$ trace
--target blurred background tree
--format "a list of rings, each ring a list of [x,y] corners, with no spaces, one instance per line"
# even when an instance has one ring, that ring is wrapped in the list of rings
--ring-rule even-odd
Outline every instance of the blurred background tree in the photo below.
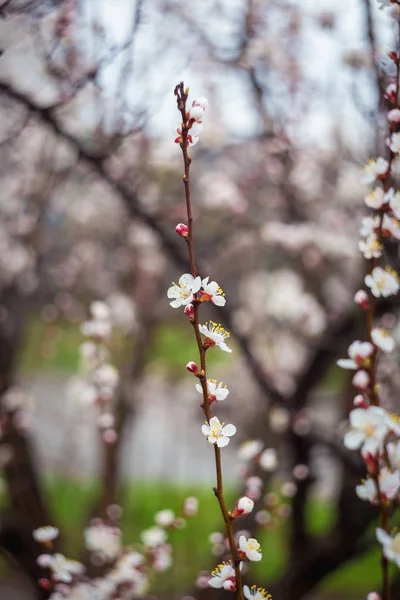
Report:
[[[393,43],[397,14],[383,14],[374,0],[351,0],[347,3],[258,0],[117,0],[113,2],[82,0],[3,0],[0,4],[0,380],[2,396],[1,453],[3,484],[0,542],[4,558],[4,598],[46,596],[33,584],[39,576],[31,530],[54,520],[64,528],[63,545],[79,556],[81,523],[116,501],[125,506],[125,530],[129,539],[150,523],[152,512],[193,492],[201,498],[200,514],[176,542],[177,560],[171,573],[156,582],[155,593],[164,598],[194,593],[200,598],[220,595],[211,589],[193,591],[198,572],[213,567],[207,535],[221,526],[211,492],[212,462],[199,432],[198,395],[182,368],[195,352],[190,332],[170,310],[164,290],[188,267],[183,247],[172,231],[184,217],[180,156],[174,144],[176,113],[172,89],[183,78],[193,93],[209,97],[208,121],[198,147],[193,149],[193,183],[198,255],[204,272],[221,283],[228,298],[227,309],[218,316],[231,331],[235,358],[217,367],[232,392],[224,406],[226,419],[239,420],[245,434],[279,450],[280,463],[276,473],[262,473],[269,490],[279,494],[258,500],[259,508],[272,514],[275,502],[291,507],[278,522],[259,523],[252,514],[245,525],[264,540],[264,558],[257,571],[258,580],[280,600],[307,598],[363,598],[380,580],[369,526],[374,513],[355,496],[354,485],[363,475],[362,466],[342,448],[342,423],[353,401],[348,378],[336,368],[335,361],[363,331],[352,297],[363,281],[362,256],[357,247],[357,231],[362,209],[361,164],[384,149],[383,93],[390,62],[384,55]],[[107,301],[117,327],[112,353],[123,376],[116,401],[118,441],[102,450],[77,377],[80,327],[93,298]],[[400,375],[389,358],[380,364],[386,403],[395,410]],[[228,452],[226,471],[233,495],[240,485],[232,452]],[[386,305],[382,323],[395,320],[398,307]],[[297,494],[285,499],[281,484],[295,482]],[[177,414],[187,424],[178,444],[175,433]],[[394,264],[399,261],[395,249],[387,247]],[[18,581],[9,566],[25,576]],[[147,430],[157,432],[150,445]]]

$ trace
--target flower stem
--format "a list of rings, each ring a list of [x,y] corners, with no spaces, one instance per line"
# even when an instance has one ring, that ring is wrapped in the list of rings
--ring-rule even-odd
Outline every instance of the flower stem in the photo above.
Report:
[[[191,158],[188,153],[188,134],[189,130],[186,107],[186,103],[188,95],[185,91],[183,81],[175,87],[174,93],[177,98],[177,105],[182,117],[181,129],[182,135],[182,141],[180,145],[182,152],[184,164],[184,173],[183,177],[188,223],[188,234],[186,239],[189,255],[191,274],[195,278],[197,274],[193,238],[193,220],[190,190],[190,172]],[[224,521],[231,554],[232,564],[235,570],[236,586],[236,597],[240,600],[244,600],[242,586],[239,555],[233,529],[233,521],[226,505],[223,490],[223,482],[221,452],[220,448],[215,444],[214,449],[216,473],[216,485],[213,489],[219,504],[220,510]],[[211,416],[211,409],[208,397],[206,366],[206,350],[203,344],[199,327],[199,311],[200,305],[198,301],[194,301],[194,314],[191,320],[195,335],[199,353],[201,368],[201,374],[199,378],[202,389],[203,397],[202,409],[209,424]]]

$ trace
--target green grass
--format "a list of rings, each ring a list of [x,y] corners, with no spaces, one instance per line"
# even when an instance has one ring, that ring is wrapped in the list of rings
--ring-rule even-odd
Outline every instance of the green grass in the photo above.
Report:
[[[186,528],[172,532],[169,540],[174,549],[174,565],[169,571],[156,575],[153,587],[154,594],[172,594],[178,597],[191,589],[199,571],[210,569],[218,559],[213,559],[208,539],[210,532],[223,530],[216,500],[210,487],[175,485],[165,482],[150,482],[136,481],[126,484],[123,494],[124,512],[122,522],[125,545],[133,544],[139,540],[140,532],[154,524],[154,513],[165,508],[171,508],[178,514],[185,498],[191,494],[199,498],[200,508],[198,515],[188,518]],[[46,479],[45,485],[51,508],[60,527],[66,555],[78,559],[82,548],[82,529],[87,522],[97,495],[97,484],[89,481],[73,481],[52,477]],[[329,593],[342,594],[347,600],[364,598],[369,591],[379,588],[379,551],[377,548],[363,556],[350,562],[326,579],[320,587],[321,595]],[[259,563],[253,563],[250,568],[254,582],[260,584],[271,583],[285,571],[287,557],[287,524],[283,523],[258,535],[263,551],[263,560]],[[312,500],[307,505],[307,521],[309,534],[322,535],[335,521],[335,512],[332,503]],[[228,504],[233,505],[235,495],[233,490],[228,488],[226,492]]]
[[[52,372],[70,374],[76,372],[79,362],[79,345],[84,340],[78,325],[72,324],[63,319],[51,324],[45,323],[38,315],[34,315],[27,323],[22,351],[20,357],[20,369],[24,374],[45,373]],[[182,377],[185,373],[183,366],[190,360],[195,360],[198,354],[197,348],[192,329],[188,323],[164,323],[160,325],[154,337],[153,343],[146,349],[147,357],[147,362],[160,369],[168,376],[175,379]],[[130,340],[122,336],[115,336],[113,358],[116,363],[124,363],[129,355]],[[214,365],[223,363],[230,359],[225,352],[216,351],[208,353],[208,361],[210,368]]]

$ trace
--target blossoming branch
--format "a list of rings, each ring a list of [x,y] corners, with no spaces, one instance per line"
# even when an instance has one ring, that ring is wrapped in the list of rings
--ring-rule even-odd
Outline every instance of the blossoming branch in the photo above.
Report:
[[[339,367],[355,371],[352,381],[358,392],[354,399],[354,408],[350,414],[350,430],[345,434],[344,443],[348,449],[360,449],[367,471],[367,478],[355,489],[359,498],[378,506],[380,514],[380,526],[375,533],[381,545],[382,600],[390,600],[390,586],[388,562],[393,561],[400,567],[400,533],[391,534],[389,518],[398,506],[400,499],[400,422],[398,416],[387,411],[382,405],[382,389],[377,380],[377,367],[378,359],[393,352],[395,344],[391,333],[377,324],[376,309],[377,299],[383,299],[398,294],[400,287],[399,274],[385,262],[385,242],[400,240],[400,193],[392,187],[394,165],[400,161],[400,110],[398,106],[400,62],[398,51],[390,51],[389,56],[395,66],[397,78],[386,87],[385,97],[390,106],[387,116],[389,127],[389,135],[386,141],[389,156],[370,160],[363,169],[362,181],[374,187],[365,195],[365,205],[373,212],[362,220],[359,247],[368,263],[368,272],[365,278],[366,289],[359,290],[355,296],[355,302],[364,310],[366,317],[366,339],[353,341],[348,350],[348,358],[338,360]],[[375,592],[370,592],[368,600],[380,600],[380,596]],[[396,3],[380,2],[382,8]]]
[[[221,401],[225,400],[229,392],[223,384],[207,377],[206,354],[209,349],[218,348],[226,352],[232,352],[226,342],[230,334],[220,325],[212,321],[201,325],[199,318],[200,307],[205,302],[210,302],[222,308],[226,302],[224,294],[217,282],[211,281],[209,276],[202,278],[197,274],[193,236],[193,221],[190,184],[190,174],[191,158],[188,152],[189,147],[197,143],[203,126],[203,120],[208,103],[206,98],[198,98],[189,107],[188,100],[189,91],[181,81],[174,90],[181,119],[181,124],[177,131],[179,135],[174,141],[180,145],[184,164],[184,173],[183,177],[188,224],[179,223],[176,227],[176,233],[186,241],[190,264],[190,273],[183,274],[168,290],[167,295],[172,300],[170,304],[175,308],[184,307],[184,312],[192,325],[198,348],[200,366],[193,360],[185,366],[199,381],[195,389],[203,395],[203,401],[201,405],[206,421],[201,428],[201,432],[214,447],[214,452],[217,482],[214,490],[224,522],[230,551],[230,560],[217,566],[208,582],[211,587],[225,589],[235,593],[237,598],[241,600],[245,598],[258,600],[271,597],[263,588],[242,586],[241,573],[243,561],[259,561],[262,557],[260,545],[257,540],[242,535],[237,542],[234,535],[233,520],[252,511],[254,506],[254,501],[247,497],[240,498],[232,511],[228,510],[224,496],[221,454],[221,449],[229,444],[230,439],[236,432],[236,427],[232,424],[221,423],[217,415],[212,416],[212,409]]]

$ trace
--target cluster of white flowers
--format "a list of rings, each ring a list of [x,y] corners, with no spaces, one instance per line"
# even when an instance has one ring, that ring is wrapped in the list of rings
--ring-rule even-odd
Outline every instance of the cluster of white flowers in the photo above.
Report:
[[[196,514],[198,501],[193,497],[189,497],[185,501],[180,514],[176,515],[171,509],[165,509],[156,513],[154,517],[155,525],[141,533],[141,543],[127,547],[122,546],[122,533],[119,527],[114,524],[107,524],[97,518],[83,531],[84,542],[94,564],[106,566],[105,575],[89,580],[85,574],[85,566],[81,563],[68,559],[60,553],[40,554],[37,560],[39,566],[51,572],[49,578],[41,578],[39,584],[51,593],[50,600],[111,600],[116,597],[128,599],[142,597],[148,593],[152,571],[165,572],[172,564],[172,548],[167,542],[169,528],[181,529],[185,524],[185,516]],[[33,531],[33,538],[48,549],[53,548],[53,542],[57,537],[59,532],[55,527],[45,526]]]
[[[367,341],[355,340],[348,349],[349,358],[339,360],[338,365],[345,369],[356,370],[352,382],[359,392],[354,399],[354,408],[350,414],[350,428],[344,437],[344,444],[348,449],[360,451],[366,467],[367,477],[355,488],[358,497],[379,507],[383,523],[387,523],[387,517],[400,502],[400,420],[398,416],[389,412],[380,405],[380,387],[377,382],[377,358],[379,353],[390,354],[395,346],[394,339],[386,329],[375,326],[375,298],[384,298],[398,294],[400,287],[399,274],[392,269],[378,264],[383,258],[385,240],[400,240],[400,192],[390,187],[393,161],[398,161],[400,153],[400,134],[397,130],[400,119],[400,111],[398,107],[398,84],[389,84],[384,95],[392,106],[387,115],[391,133],[387,140],[389,160],[382,157],[369,161],[363,170],[362,182],[375,186],[365,197],[365,205],[374,212],[362,220],[359,248],[370,264],[369,272],[365,277],[366,290],[359,290],[353,300],[367,313]],[[377,529],[377,537],[382,546],[382,554],[390,561],[394,561],[400,568],[400,534],[391,537],[388,526]],[[381,600],[376,591],[368,594],[368,600]],[[399,59],[396,53],[388,53],[397,66]],[[380,0],[381,7],[390,6],[390,2]]]

